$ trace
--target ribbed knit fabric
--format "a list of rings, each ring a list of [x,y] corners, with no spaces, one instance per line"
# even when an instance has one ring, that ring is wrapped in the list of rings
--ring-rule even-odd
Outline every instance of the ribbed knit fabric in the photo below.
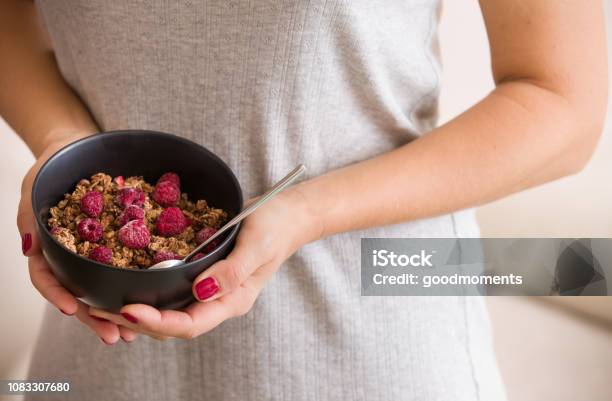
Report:
[[[151,0],[39,0],[37,6],[54,45],[61,72],[104,130],[143,128],[175,133],[204,145],[224,159],[236,173],[248,197],[258,194],[298,163],[305,163],[311,176],[380,154],[409,142],[435,126],[440,67],[435,52],[438,2],[434,0],[347,1],[335,0],[208,0],[155,1]],[[337,235],[305,246],[289,259],[266,287],[251,312],[191,341],[173,340],[162,342],[143,337],[131,344],[105,345],[79,322],[48,308],[30,371],[31,377],[69,379],[72,384],[72,400],[363,400],[492,401],[505,399],[492,351],[487,317],[481,299],[453,297],[360,297],[360,237],[437,237],[478,236],[478,229],[471,210],[435,218]]]

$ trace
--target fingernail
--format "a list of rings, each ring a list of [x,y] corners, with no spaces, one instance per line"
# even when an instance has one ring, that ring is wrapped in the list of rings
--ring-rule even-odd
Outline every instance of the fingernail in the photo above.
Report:
[[[108,320],[107,319],[92,315],[89,316],[95,320],[102,322],[108,322]]]
[[[64,311],[63,309],[59,309],[61,313],[62,313],[67,316],[72,316],[72,315]]]
[[[138,319],[132,315],[128,313],[124,312],[121,313],[121,314],[125,319],[134,324],[136,324],[138,323]]]
[[[209,277],[197,283],[195,288],[198,300],[205,300],[213,296],[219,290],[219,286],[217,282],[214,277]]]
[[[112,345],[112,343],[107,342],[107,341],[100,337],[100,339],[104,344],[108,345]]]
[[[30,233],[25,233],[22,237],[22,251],[25,256],[27,252],[31,247],[32,243],[32,237]]]

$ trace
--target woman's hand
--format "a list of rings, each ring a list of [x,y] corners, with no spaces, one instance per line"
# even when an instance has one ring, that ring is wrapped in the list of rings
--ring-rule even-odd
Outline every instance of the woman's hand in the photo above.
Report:
[[[123,306],[119,315],[90,307],[90,314],[113,322],[118,325],[161,339],[172,337],[191,339],[209,331],[228,319],[246,314],[251,309],[263,287],[283,262],[293,254],[299,247],[320,237],[322,229],[297,187],[293,187],[280,194],[258,209],[245,220],[237,238],[235,247],[227,258],[216,263],[197,277],[193,286],[194,297],[199,300],[182,311],[168,310],[161,311],[145,304],[135,304]]]
[[[135,333],[128,329],[119,327],[114,323],[102,321],[88,315],[88,306],[79,301],[57,281],[49,267],[41,251],[38,238],[36,234],[36,224],[31,202],[31,192],[34,179],[38,171],[44,162],[59,149],[68,144],[88,135],[90,132],[74,131],[67,131],[59,133],[54,133],[54,138],[58,138],[45,148],[23,179],[21,191],[21,196],[17,216],[17,224],[22,240],[22,250],[24,255],[28,257],[28,265],[31,282],[44,298],[66,315],[74,315],[82,322],[88,326],[105,342],[110,344],[116,342],[120,336],[126,341],[130,341],[137,337]]]

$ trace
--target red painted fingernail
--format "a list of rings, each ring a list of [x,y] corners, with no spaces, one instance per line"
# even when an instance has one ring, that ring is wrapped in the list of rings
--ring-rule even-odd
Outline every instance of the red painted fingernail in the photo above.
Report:
[[[107,319],[92,315],[89,316],[95,320],[102,322],[108,322],[108,320]]]
[[[218,292],[219,286],[214,277],[209,277],[197,283],[195,287],[196,292],[198,300],[205,300],[211,297]]]
[[[125,319],[134,324],[136,324],[138,323],[138,319],[132,315],[128,313],[124,312],[121,313],[121,314]]]
[[[32,237],[30,233],[25,233],[22,237],[22,251],[25,256],[27,252],[31,247],[32,243]]]

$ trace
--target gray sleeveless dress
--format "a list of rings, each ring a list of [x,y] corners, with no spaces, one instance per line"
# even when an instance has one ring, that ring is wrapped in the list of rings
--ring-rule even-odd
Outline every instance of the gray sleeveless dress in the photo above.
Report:
[[[166,131],[194,140],[220,155],[235,171],[248,196],[255,196],[301,161],[314,175],[372,157],[408,142],[435,126],[440,73],[435,48],[439,5],[437,0],[253,0],[191,0],[169,1],[137,0],[39,0],[36,4],[54,45],[61,72],[104,130],[139,128]],[[482,299],[454,297],[360,297],[360,237],[435,237],[478,236],[478,229],[471,210],[435,218],[341,234],[307,245],[288,260],[263,291],[252,312],[241,318],[233,319],[197,339],[161,342],[143,337],[131,344],[104,345],[91,331],[49,307],[30,368],[30,377],[69,379],[73,387],[70,399],[81,400],[429,400],[505,400],[492,349],[490,331]]]

